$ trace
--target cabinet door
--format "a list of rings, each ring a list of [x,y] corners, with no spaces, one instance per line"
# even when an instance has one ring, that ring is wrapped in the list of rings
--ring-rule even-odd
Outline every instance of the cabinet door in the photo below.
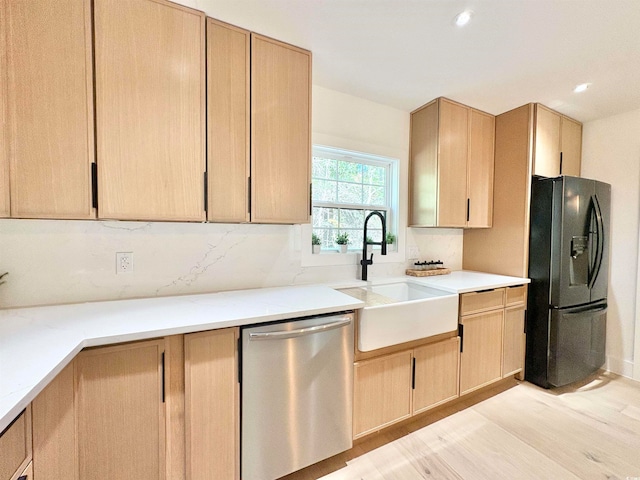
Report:
[[[59,373],[56,377],[32,402],[33,429],[33,466],[35,474],[39,480],[49,480],[72,479],[76,478],[76,429],[74,403],[74,361]]]
[[[208,220],[214,222],[249,222],[248,194],[249,161],[250,157],[249,136],[250,116],[249,112],[250,58],[250,32],[211,19],[207,19],[207,79],[208,191]]]
[[[31,448],[32,444],[31,433],[31,413],[29,408],[28,408],[18,416],[4,431],[0,432],[0,480],[10,480],[16,478],[17,473],[23,470],[27,465],[31,458]]]
[[[30,462],[18,478],[18,480],[32,480],[34,479],[33,470],[33,466],[31,462]]]
[[[226,480],[239,479],[239,394],[237,350],[238,329],[225,329],[185,335],[185,399],[187,478],[193,480],[217,479]]]
[[[437,220],[438,166],[438,99],[411,113],[410,164],[409,182],[410,190],[409,198],[410,204],[410,216],[409,220],[410,226],[436,226]]]
[[[130,478],[150,480],[165,478],[165,421],[163,369],[162,363],[163,341],[157,340],[88,350],[81,352],[76,359],[76,383],[77,387],[76,404],[79,474],[79,479],[106,480]]]
[[[95,20],[96,116],[98,181],[98,217],[128,220],[169,220],[204,221],[205,123],[205,18],[203,13],[161,0],[95,0]]]
[[[500,309],[476,315],[461,317],[460,322],[463,327],[462,343],[460,359],[460,396],[502,378],[501,364],[502,360],[502,348],[504,309]]]
[[[561,120],[561,149],[562,155],[561,174],[575,176],[580,176],[581,166],[582,138],[582,124],[574,121],[562,115]]]
[[[41,0],[35,1],[7,0],[5,6],[7,37],[8,148],[10,161],[11,213],[12,217],[35,218],[95,218],[95,212],[92,206],[91,179],[91,164],[93,160],[93,89],[91,35],[91,2],[87,0]]]
[[[491,227],[492,223],[493,203],[494,157],[495,117],[472,109],[470,109],[468,179],[468,194],[469,202],[467,227]]]
[[[560,115],[546,108],[541,105],[537,104],[536,109],[535,134],[534,174],[547,177],[554,177],[560,175]]]
[[[415,365],[414,369],[413,396],[413,413],[416,414],[458,397],[459,349],[459,337],[450,339],[414,349],[414,359]]]
[[[525,346],[525,335],[524,331],[525,315],[525,306],[516,307],[505,309],[504,326],[503,355],[503,379],[520,371],[524,368]]]
[[[8,138],[8,125],[6,100],[7,96],[7,84],[6,43],[6,34],[0,34],[0,218],[10,216],[10,200],[9,177]],[[6,32],[6,2],[0,2],[0,32]]]
[[[450,102],[445,99],[440,99],[439,126],[439,143],[438,148],[439,152],[438,167],[438,227],[466,227],[467,201],[467,169],[468,147],[468,122],[469,108]]]
[[[311,53],[252,33],[251,102],[252,128],[251,193],[251,221],[265,223],[308,223],[310,214],[310,164],[311,160],[310,117]]]
[[[369,433],[373,432],[411,416],[411,399],[412,356],[411,351],[407,351],[361,362],[354,363],[354,439]]]

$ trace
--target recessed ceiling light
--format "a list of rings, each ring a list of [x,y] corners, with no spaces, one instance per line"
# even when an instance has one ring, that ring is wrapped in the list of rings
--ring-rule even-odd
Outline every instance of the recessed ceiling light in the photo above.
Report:
[[[576,86],[573,91],[576,93],[580,93],[586,91],[589,87],[592,84],[588,83],[583,83]]]
[[[462,27],[469,23],[470,20],[473,12],[470,10],[465,10],[457,15],[455,18],[455,22],[456,26]]]

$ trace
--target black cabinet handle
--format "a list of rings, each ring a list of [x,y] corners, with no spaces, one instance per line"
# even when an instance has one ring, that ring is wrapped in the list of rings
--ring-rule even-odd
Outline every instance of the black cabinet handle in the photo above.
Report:
[[[412,362],[412,389],[415,390],[415,379],[416,365],[416,361],[415,357],[413,357]]]
[[[464,330],[464,326],[463,324],[459,324],[458,327],[458,334],[460,338],[460,353],[464,352],[463,351],[463,344]]]

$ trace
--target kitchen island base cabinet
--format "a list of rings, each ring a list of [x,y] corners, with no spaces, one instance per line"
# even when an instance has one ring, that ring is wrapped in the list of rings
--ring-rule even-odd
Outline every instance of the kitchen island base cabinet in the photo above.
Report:
[[[109,347],[102,347],[82,351],[76,359],[78,470],[80,480],[108,480],[130,478],[150,480],[165,480],[165,414],[163,370],[164,340],[154,340]]]
[[[238,339],[238,328],[231,328],[185,335],[185,408],[186,440],[186,478],[190,480],[226,480],[239,479],[239,395],[237,345]]]

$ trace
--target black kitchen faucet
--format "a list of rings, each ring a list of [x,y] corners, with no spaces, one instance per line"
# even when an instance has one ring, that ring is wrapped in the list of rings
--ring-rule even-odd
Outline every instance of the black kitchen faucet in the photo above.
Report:
[[[371,254],[371,258],[367,260],[367,244],[377,245],[381,245],[381,255],[387,255],[386,232],[386,220],[384,215],[378,211],[372,211],[366,218],[364,224],[363,251],[361,263],[362,267],[361,280],[367,281],[367,272],[368,266],[373,264],[373,253]],[[367,242],[367,226],[368,222],[372,216],[379,216],[382,226],[382,238],[381,242]]]

